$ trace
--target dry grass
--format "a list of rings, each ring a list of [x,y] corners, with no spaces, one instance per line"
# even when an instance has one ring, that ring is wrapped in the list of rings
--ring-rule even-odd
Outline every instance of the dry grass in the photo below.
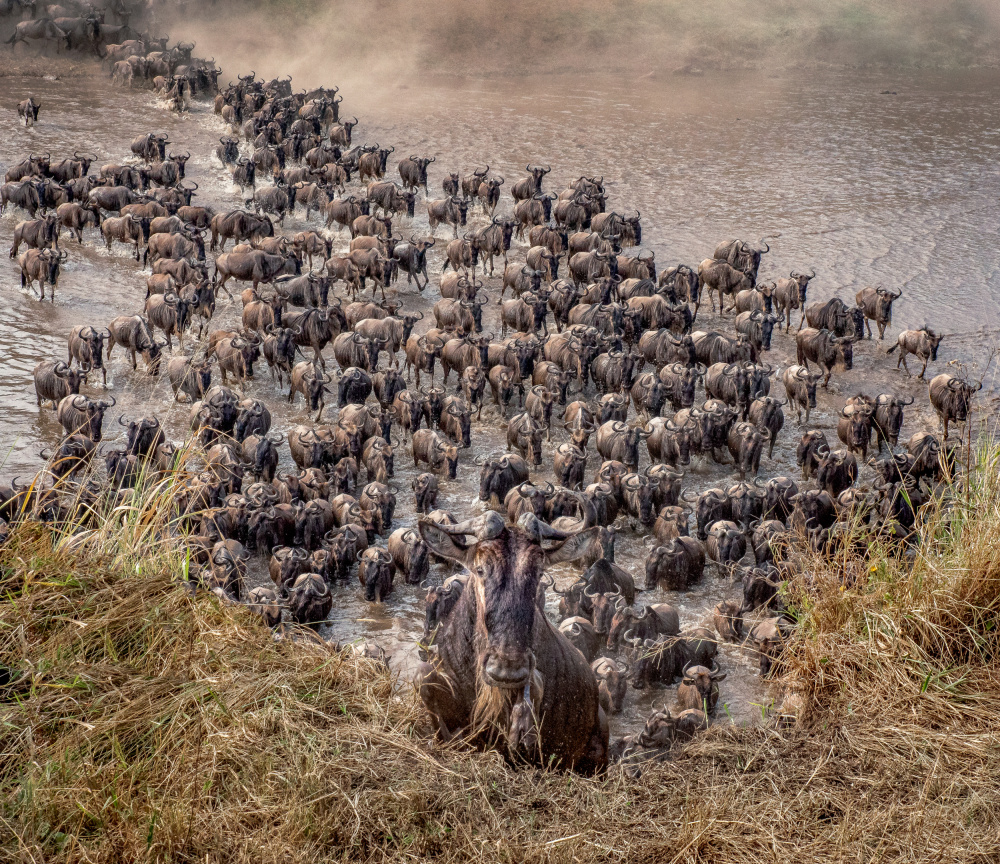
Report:
[[[616,771],[599,780],[533,770],[512,770],[495,756],[438,748],[426,735],[417,703],[381,666],[306,640],[275,642],[249,613],[177,583],[184,559],[167,543],[152,558],[139,554],[160,529],[155,495],[116,517],[85,544],[57,544],[44,526],[23,525],[0,554],[0,660],[16,677],[0,688],[0,853],[8,861],[306,862],[318,860],[732,862],[812,861],[995,862],[1000,854],[1000,747],[998,637],[1000,614],[1000,483],[996,450],[982,453],[974,482],[928,518],[929,528],[912,570],[880,546],[864,561],[820,563],[789,590],[801,620],[783,683],[805,706],[796,728],[718,726],[635,781]]]

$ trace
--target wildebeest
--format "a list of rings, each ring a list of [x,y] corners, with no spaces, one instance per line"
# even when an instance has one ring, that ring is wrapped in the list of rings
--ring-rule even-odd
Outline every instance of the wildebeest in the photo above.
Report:
[[[542,182],[545,175],[551,172],[551,167],[547,166],[543,167],[539,166],[532,167],[529,163],[525,170],[529,172],[530,176],[517,181],[511,188],[511,193],[515,202],[519,202],[531,198],[542,191]]]
[[[24,119],[25,127],[33,126],[37,121],[38,115],[40,108],[40,103],[35,102],[34,97],[29,97],[28,99],[20,101],[17,106],[18,116]]]
[[[856,296],[857,306],[863,309],[868,335],[872,339],[870,321],[875,320],[879,330],[879,339],[883,340],[886,327],[891,323],[892,315],[892,303],[901,296],[901,290],[893,292],[880,286],[875,288],[867,287],[858,292]],[[860,332],[855,335],[860,339],[862,335]]]
[[[181,347],[183,347],[183,335],[188,323],[189,303],[177,295],[161,295],[153,294],[148,297],[145,304],[144,311],[151,327],[163,329],[168,349],[173,350],[171,335],[177,335]]]
[[[67,38],[67,34],[62,31],[49,16],[37,19],[22,21],[16,24],[13,35],[4,43],[11,46],[11,51],[20,41],[27,45],[29,39],[34,41],[57,40],[58,45]]]
[[[903,421],[903,408],[913,403],[914,397],[902,398],[892,394],[882,394],[875,398],[875,408],[872,420],[872,426],[876,436],[876,442],[880,453],[885,440],[891,448],[897,446],[899,435]]]
[[[646,427],[629,427],[626,423],[612,420],[604,423],[597,429],[596,447],[601,456],[606,460],[612,460],[622,462],[631,472],[637,472],[639,459],[638,448],[640,440],[648,438],[653,430]]]
[[[420,462],[426,462],[432,471],[437,473],[445,472],[451,480],[457,477],[458,449],[448,438],[436,430],[422,429],[413,433],[411,445],[414,465],[418,466]]]
[[[815,272],[804,274],[792,270],[789,278],[781,278],[776,280],[773,292],[773,300],[779,312],[784,315],[786,322],[786,333],[790,327],[791,312],[796,309],[802,309],[799,330],[805,321],[805,303],[808,284],[816,276]]]
[[[409,285],[412,279],[416,281],[418,289],[422,291],[429,282],[426,255],[427,250],[435,245],[435,239],[420,241],[412,237],[409,241],[396,244],[392,250],[392,258],[398,262],[399,268],[407,274],[407,284]],[[420,286],[420,274],[424,276],[424,285]]]
[[[292,253],[283,256],[269,254],[261,250],[254,250],[247,252],[235,252],[223,253],[216,258],[215,289],[229,290],[224,286],[229,279],[251,282],[254,289],[258,289],[260,282],[272,282],[277,276],[285,274],[299,275],[301,271],[301,261]]]
[[[134,256],[136,261],[140,260],[139,248],[142,243],[149,240],[149,230],[150,220],[137,218],[130,214],[123,217],[111,217],[104,219],[101,225],[101,230],[107,248],[110,253],[114,241],[134,245]]]
[[[226,243],[231,237],[237,243],[244,240],[257,240],[262,238],[274,236],[274,225],[267,216],[260,216],[240,210],[235,210],[224,214],[216,214],[210,222],[211,238],[210,250],[215,251],[217,247],[224,251]]]
[[[110,401],[104,400],[93,400],[81,394],[72,394],[65,396],[57,405],[57,419],[67,435],[79,432],[84,434],[97,444],[101,441],[103,422],[105,411],[116,404],[116,399],[111,396]]]
[[[367,202],[373,210],[378,207],[386,214],[404,214],[411,219],[414,215],[416,194],[411,191],[402,190],[393,183],[386,181],[370,183],[367,188]],[[328,227],[330,223],[329,206],[328,208]]]
[[[42,202],[35,179],[30,178],[17,182],[5,182],[0,188],[0,215],[5,211],[8,203],[26,211],[33,219],[42,206]]]
[[[99,331],[88,325],[77,325],[71,329],[68,340],[68,359],[71,365],[75,360],[80,368],[95,369],[100,369],[103,375],[103,384],[107,385],[107,371],[103,363],[104,340],[110,336],[110,330]]]
[[[457,230],[459,226],[465,226],[468,209],[468,200],[464,198],[453,197],[446,199],[433,199],[426,202],[430,231],[434,232],[439,224],[450,224],[453,228],[454,237],[458,237]]]
[[[584,658],[538,611],[535,600],[544,564],[560,559],[561,547],[573,536],[557,530],[528,513],[517,527],[507,527],[500,515],[491,511],[478,519],[448,527],[421,519],[419,529],[431,552],[467,567],[471,573],[469,589],[464,591],[435,641],[439,649],[433,662],[421,666],[418,689],[443,738],[462,728],[483,747],[493,747],[497,733],[505,737],[510,756],[590,773],[603,770],[607,762],[608,726],[600,702],[597,678]],[[547,540],[557,544],[544,551],[541,543]],[[465,543],[466,535],[475,538],[472,544]]]
[[[727,441],[729,450],[741,480],[745,479],[745,474],[749,472],[754,475],[758,474],[760,460],[767,435],[750,422],[741,422],[735,424],[730,428]]]
[[[936,376],[930,381],[928,390],[931,403],[943,424],[945,442],[948,437],[948,426],[950,421],[965,422],[968,416],[970,402],[974,394],[983,387],[981,382],[975,385],[948,373],[943,373]]]
[[[784,370],[782,378],[789,404],[795,407],[800,425],[803,423],[801,412],[805,411],[805,423],[808,423],[811,409],[816,408],[816,387],[822,375],[821,373],[810,373],[806,366],[791,365]]]
[[[910,375],[906,362],[906,354],[913,354],[923,361],[922,370],[918,377],[923,379],[926,371],[926,367],[929,361],[936,361],[938,348],[943,336],[939,336],[926,325],[919,330],[904,330],[897,336],[897,344],[889,348],[886,353],[890,354],[898,348],[901,352],[897,364],[897,370],[901,363],[908,376]]]
[[[853,308],[849,307],[841,300],[835,297],[825,302],[817,302],[806,307],[804,315],[806,321],[812,328],[829,330],[831,334],[838,337],[851,336],[855,339],[863,338],[865,319],[863,310],[859,305]]]
[[[545,428],[526,412],[515,415],[508,421],[507,432],[507,450],[516,449],[529,464],[540,465],[542,458],[542,434]]]
[[[78,394],[80,386],[86,379],[89,369],[83,366],[78,370],[74,370],[63,361],[41,361],[34,367],[33,376],[37,403],[40,408],[42,401],[50,401],[54,410],[58,408],[58,403],[67,396]]]
[[[167,134],[147,133],[132,140],[130,148],[133,154],[148,163],[162,162],[166,157],[166,145],[170,143]]]
[[[818,430],[809,430],[801,436],[796,455],[797,464],[802,470],[803,479],[808,480],[815,473],[820,461],[820,453],[829,452],[829,446],[825,434]]]
[[[751,404],[748,413],[748,419],[760,429],[768,434],[769,440],[769,458],[772,458],[777,436],[784,424],[784,414],[781,406],[789,404],[790,399],[780,400],[769,396],[757,397]]]
[[[731,295],[734,299],[733,304],[728,311],[733,311],[735,307],[735,296],[738,292],[752,289],[755,283],[753,277],[742,270],[733,267],[723,260],[713,259],[705,259],[698,266],[699,287],[701,292],[707,291],[714,311],[715,303],[713,292],[717,292],[719,296],[719,308],[720,314],[724,314],[723,295]]]
[[[55,213],[61,226],[69,231],[82,244],[84,228],[89,227],[99,228],[101,220],[100,211],[96,208],[84,206],[76,202],[69,202],[59,205]]]
[[[519,238],[523,238],[525,229],[534,226],[543,226],[551,219],[552,202],[556,196],[541,194],[536,194],[527,199],[517,201],[514,210],[514,220],[517,224],[517,234]]]
[[[838,420],[837,431],[838,436],[851,452],[860,453],[862,459],[866,459],[871,436],[874,406],[868,403],[854,402],[843,409]]]
[[[428,193],[427,182],[427,168],[430,163],[436,161],[436,157],[425,158],[414,155],[410,155],[407,159],[401,160],[398,165],[398,169],[402,182],[403,187],[407,189],[415,189],[421,186],[424,187],[425,197]]]
[[[54,303],[54,290],[58,282],[62,262],[68,256],[66,252],[60,252],[50,249],[30,249],[19,256],[18,261],[21,272],[21,289],[30,287],[36,280],[39,284],[40,300],[44,300],[46,282],[50,287],[50,300]]]
[[[15,228],[12,246],[8,257],[15,259],[22,242],[29,247],[37,249],[49,248],[58,250],[58,244],[60,224],[58,214],[50,213],[39,219],[19,222]]]
[[[744,241],[738,240],[724,241],[716,247],[713,258],[717,260],[725,261],[734,268],[747,274],[753,284],[756,280],[762,255],[770,251],[769,246],[762,237],[761,242],[763,248],[757,249]]]
[[[808,369],[809,359],[826,369],[823,385],[827,389],[834,366],[841,363],[847,371],[853,368],[853,338],[849,336],[836,337],[826,329],[818,330],[810,327],[799,331],[796,336],[797,362]]]

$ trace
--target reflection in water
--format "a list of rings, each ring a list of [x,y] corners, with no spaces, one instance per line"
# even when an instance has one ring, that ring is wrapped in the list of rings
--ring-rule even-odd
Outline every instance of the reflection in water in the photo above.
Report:
[[[642,211],[644,249],[654,249],[659,268],[679,261],[696,266],[724,237],[775,238],[760,272],[763,279],[797,268],[816,268],[809,299],[846,298],[868,283],[901,288],[892,331],[928,323],[946,334],[939,361],[984,362],[986,336],[978,331],[998,326],[997,172],[1000,119],[993,72],[956,76],[928,75],[900,84],[884,76],[810,74],[792,78],[714,77],[635,83],[606,79],[447,84],[425,82],[405,90],[345,95],[345,109],[361,118],[354,140],[395,144],[397,158],[413,153],[438,157],[431,169],[432,198],[448,170],[466,172],[485,163],[508,179],[503,198],[528,161],[552,164],[546,187],[555,192],[582,174],[604,176],[612,208]],[[145,276],[121,246],[109,254],[91,230],[83,247],[62,238],[70,253],[53,306],[21,292],[13,261],[3,269],[0,321],[0,444],[6,457],[4,476],[29,474],[41,464],[38,451],[60,439],[54,412],[36,407],[30,373],[36,361],[65,356],[67,331],[79,322],[102,326],[117,315],[142,311]],[[30,151],[66,155],[77,149],[96,152],[95,173],[104,162],[125,161],[131,137],[152,130],[167,131],[176,148],[192,151],[187,176],[200,184],[198,201],[224,210],[240,205],[242,199],[212,154],[223,126],[204,104],[183,118],[167,113],[147,94],[110,90],[104,80],[24,81],[8,78],[0,102],[6,112],[29,90],[46,105],[44,121],[32,129],[9,126],[0,143],[0,163],[6,168]],[[357,585],[342,586],[325,635],[343,641],[370,636],[384,646],[403,673],[412,670],[423,611],[423,591],[400,583],[384,605],[364,603]],[[855,371],[835,377],[812,422],[834,440],[837,409],[852,392],[904,391],[918,400],[908,414],[903,436],[935,423],[927,407],[926,389],[896,373],[882,356],[885,346],[867,342],[855,351]],[[187,431],[189,408],[173,401],[167,381],[134,374],[120,352],[112,361],[108,383],[126,415],[155,411],[176,441]],[[489,407],[473,430],[473,451],[463,453],[457,482],[442,481],[439,506],[465,516],[479,511],[477,458],[506,449],[502,422]],[[720,661],[729,674],[721,695],[735,721],[752,720],[763,697],[753,661],[733,646],[723,646]],[[658,591],[640,595],[642,602],[670,601],[680,609],[682,626],[711,625],[711,606],[737,592],[727,577],[710,572],[696,589],[681,595]],[[301,400],[288,407],[261,363],[247,393],[267,400],[279,431],[310,420]],[[643,585],[647,539],[622,520],[617,559]],[[773,460],[764,459],[761,475],[793,474],[798,427],[788,418]],[[416,524],[409,489],[415,471],[408,453],[395,458],[400,496],[396,525]],[[613,735],[642,720],[653,701],[673,700],[672,690],[630,695],[625,716],[614,722]],[[733,478],[728,468],[699,462],[687,471],[686,487],[697,491]],[[401,281],[396,287],[407,306],[427,314],[418,329],[433,326],[434,285],[420,296]],[[794,360],[793,338],[778,334],[768,361],[778,368]],[[241,306],[222,297],[214,326],[238,326]],[[23,213],[10,211],[0,219],[0,243],[8,243]],[[403,235],[427,232],[426,216],[418,205],[417,219],[398,227]],[[703,329],[732,327],[705,308],[696,326]],[[572,583],[578,569],[564,565],[554,568],[559,588]],[[485,314],[486,330],[500,334],[495,304]],[[443,241],[429,256],[432,273],[442,263]],[[549,453],[536,479],[551,480]],[[266,566],[257,563],[253,579],[267,581]],[[486,283],[492,298],[499,295],[499,277]],[[307,227],[296,217],[286,222],[286,231]],[[347,248],[347,233],[335,238],[337,249]],[[109,438],[119,429],[109,413]],[[592,449],[588,476],[599,464]]]

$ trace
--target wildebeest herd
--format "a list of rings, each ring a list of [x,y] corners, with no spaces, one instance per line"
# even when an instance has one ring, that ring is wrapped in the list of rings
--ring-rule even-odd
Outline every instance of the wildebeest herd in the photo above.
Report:
[[[809,424],[817,393],[837,371],[849,383],[855,345],[889,328],[897,290],[866,286],[850,301],[808,302],[812,269],[769,280],[759,277],[768,242],[725,241],[702,262],[656,267],[638,210],[610,209],[603,176],[579,176],[558,193],[547,191],[552,165],[532,165],[510,186],[488,166],[442,175],[440,198],[431,198],[433,156],[393,156],[400,182],[389,179],[394,148],[352,141],[359,119],[342,120],[338,88],[294,92],[289,78],[261,81],[252,73],[219,90],[214,64],[191,57],[193,46],[137,39],[103,47],[117,84],[154,86],[175,110],[207,96],[225,128],[215,155],[248,197],[242,207],[222,213],[196,203],[197,186],[184,177],[189,154],[171,151],[168,137],[153,131],[134,140],[120,162],[97,167],[90,153],[60,160],[32,153],[6,172],[1,205],[26,211],[11,248],[25,287],[53,297],[68,250],[91,229],[111,251],[120,243],[148,269],[141,311],[72,329],[65,357],[41,359],[33,372],[38,404],[51,403],[66,434],[32,484],[0,483],[2,530],[22,518],[65,523],[76,502],[126,498],[137,486],[177,473],[172,530],[190,550],[197,579],[226,602],[247,604],[277,631],[321,624],[353,577],[368,600],[379,603],[403,582],[427,592],[417,687],[440,735],[502,748],[514,759],[598,772],[612,759],[634,759],[663,751],[707,726],[720,698],[719,642],[744,643],[759,655],[762,676],[781,668],[782,645],[795,626],[781,585],[815,555],[839,555],[847,542],[863,556],[865,537],[885,537],[904,553],[920,529],[920,508],[956,466],[948,423],[966,421],[977,384],[945,372],[930,380],[928,395],[944,434],[916,433],[900,447],[904,409],[914,400],[889,393],[848,397],[837,422],[838,448]],[[123,446],[101,446],[105,415],[116,399],[80,391],[107,382],[107,362],[120,346],[136,376],[166,374],[176,400],[191,402],[189,441],[170,442],[155,412],[120,418]],[[714,609],[714,629],[683,625],[674,604],[635,602],[642,591],[686,591],[709,572],[731,578],[735,594]],[[675,709],[654,711],[641,733],[610,743],[607,716],[621,711],[629,690],[677,684]],[[799,476],[757,477],[785,425],[787,408],[802,425],[797,453]],[[479,469],[481,509],[456,514],[437,508],[438,489],[474,467]],[[398,527],[395,462],[402,457],[428,469],[411,483],[418,527]],[[935,363],[941,337],[928,327],[896,335],[897,359]],[[506,422],[507,454],[462,458],[482,431],[483,411]],[[276,434],[267,401],[275,391],[291,403],[301,396],[314,420]],[[650,538],[644,576],[615,564],[615,539],[622,532]],[[732,465],[732,481],[699,491],[684,474],[699,462]],[[429,285],[429,254],[441,256],[433,323],[417,310]],[[794,339],[797,362],[780,370],[766,361],[773,339]],[[236,305],[229,283],[244,283],[239,327],[215,328],[215,313]],[[274,588],[247,587],[247,567],[255,556],[266,562]],[[579,567],[578,581],[560,588],[545,569],[565,562]],[[415,217],[419,201],[426,213],[431,236],[396,231]],[[312,230],[284,233],[283,222],[301,212],[321,220]],[[560,593],[558,624],[544,614],[548,590]],[[718,330],[697,329],[706,295]],[[266,393],[254,371],[263,358],[273,383]],[[278,472],[285,446],[296,469]],[[502,335],[485,331],[492,317]]]

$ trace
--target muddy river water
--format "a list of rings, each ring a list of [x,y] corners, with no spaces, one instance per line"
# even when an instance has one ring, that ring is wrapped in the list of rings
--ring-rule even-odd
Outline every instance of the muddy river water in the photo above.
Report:
[[[836,374],[811,422],[835,441],[837,412],[848,394],[896,391],[917,397],[907,414],[902,439],[923,428],[938,429],[923,385],[907,379],[883,353],[900,329],[928,324],[946,334],[934,373],[955,359],[980,375],[1000,323],[1000,246],[997,242],[1000,130],[999,76],[991,71],[956,74],[815,73],[626,81],[610,78],[480,81],[418,81],[389,90],[344,90],[343,111],[360,118],[354,141],[396,145],[392,159],[412,153],[438,157],[430,169],[431,195],[439,195],[442,176],[488,163],[508,180],[501,209],[512,207],[507,191],[529,161],[552,165],[546,188],[557,191],[582,174],[605,176],[610,209],[638,208],[642,212],[644,248],[654,249],[658,266],[681,262],[696,266],[725,237],[774,238],[760,270],[764,279],[814,267],[810,300],[839,295],[850,302],[861,286],[879,284],[901,289],[888,342],[856,345],[854,371]],[[39,360],[66,357],[66,333],[77,323],[104,325],[114,316],[142,311],[146,276],[122,245],[109,254],[91,230],[83,246],[63,240],[69,254],[53,306],[21,291],[15,261],[0,266],[0,455],[3,476],[30,474],[42,464],[38,450],[60,440],[54,411],[36,407],[30,371]],[[175,150],[189,150],[188,178],[200,183],[197,201],[225,211],[243,200],[212,153],[224,126],[205,103],[182,116],[169,113],[150,94],[112,89],[103,76],[53,80],[5,78],[0,87],[0,166],[4,169],[30,152],[51,151],[54,161],[77,150],[93,151],[101,163],[127,159],[131,137],[149,131],[168,131]],[[367,604],[356,584],[339,587],[325,635],[341,641],[367,637],[381,644],[404,675],[412,668],[423,611],[423,591],[400,582],[384,604]],[[168,382],[134,374],[120,352],[111,363],[108,386],[118,401],[105,427],[114,439],[117,415],[156,412],[177,442],[186,434],[189,408],[173,401]],[[479,512],[477,457],[505,450],[504,421],[489,407],[473,428],[471,452],[463,451],[457,481],[442,481],[439,505],[462,517]],[[723,722],[753,722],[765,697],[753,658],[737,646],[721,648]],[[711,607],[739,589],[710,569],[701,583],[685,593],[646,592],[642,602],[670,601],[679,608],[683,628],[711,622]],[[289,408],[261,363],[246,392],[268,402],[278,431],[310,421],[301,401]],[[440,242],[430,255],[431,286],[421,295],[400,280],[395,291],[408,307],[428,313],[416,330],[430,326],[447,231],[439,229]],[[648,540],[622,519],[616,559],[643,583]],[[797,475],[793,459],[800,430],[789,416],[772,459],[762,460],[761,476]],[[639,724],[653,702],[673,701],[673,690],[630,694],[624,715],[613,720],[613,735]],[[730,468],[695,459],[683,483],[696,492],[734,477]],[[402,489],[396,525],[415,524],[409,482],[416,473],[406,451],[396,457],[397,481]],[[15,124],[14,104],[31,93],[44,105],[39,124],[31,130]],[[766,360],[779,369],[795,360],[792,336],[779,334]],[[215,327],[239,323],[240,303],[221,296]],[[7,249],[21,211],[0,216],[0,247]],[[732,329],[704,306],[697,329]],[[428,232],[420,205],[415,218],[399,224],[403,234]],[[564,564],[555,570],[558,585],[569,585],[580,569]],[[500,334],[495,302],[485,315],[486,330]],[[979,404],[991,407],[995,389],[989,376]],[[537,480],[552,479],[549,448]],[[285,222],[286,232],[308,227],[299,215]],[[500,277],[486,282],[491,299],[499,295]],[[525,246],[515,241],[512,260],[523,260]],[[600,464],[592,446],[587,475]],[[346,232],[334,239],[339,250],[350,240]],[[259,564],[253,578],[268,578]],[[282,468],[292,465],[284,447]]]

